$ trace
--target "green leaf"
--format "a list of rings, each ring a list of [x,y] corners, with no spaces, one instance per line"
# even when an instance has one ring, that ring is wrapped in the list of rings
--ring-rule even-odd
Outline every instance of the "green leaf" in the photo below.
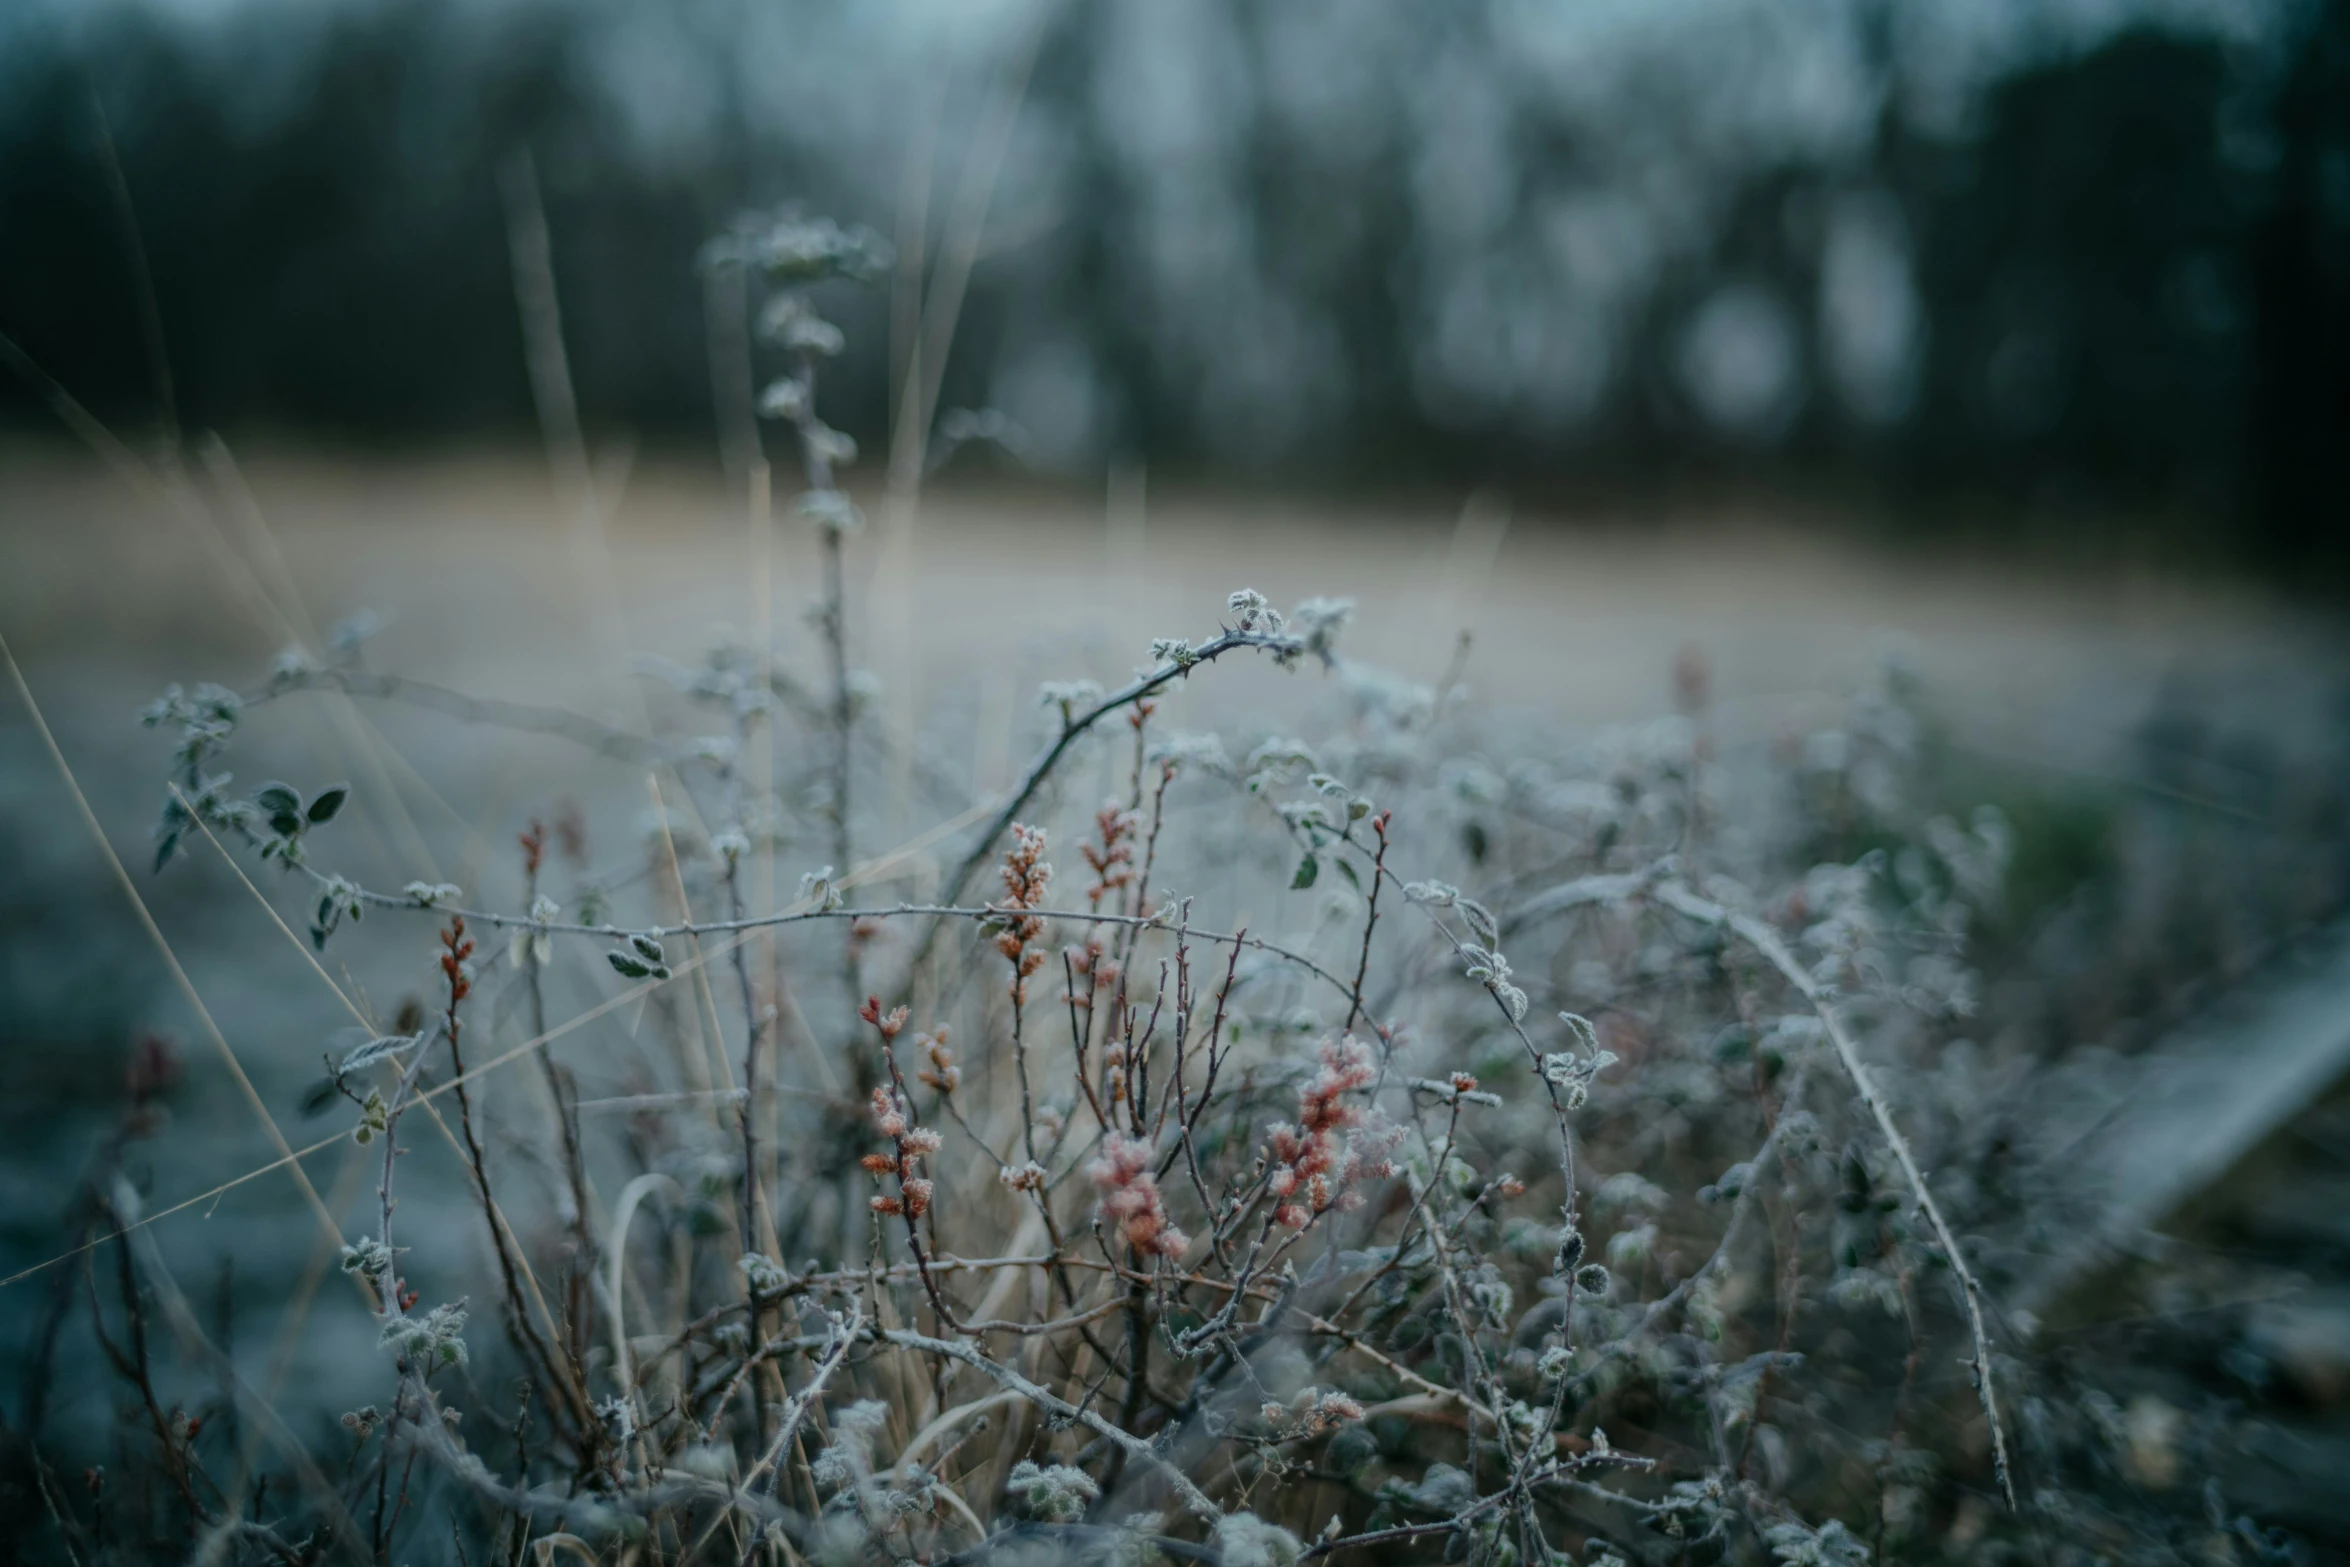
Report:
[[[159,873],[178,853],[181,842],[181,833],[173,831],[158,836],[153,868],[155,873]]]
[[[253,793],[253,802],[269,815],[299,815],[302,803],[299,793],[291,786],[281,782],[271,781],[261,785]]]
[[[1342,858],[1334,862],[1337,869],[1359,893],[1362,889],[1362,885],[1358,874],[1350,861]]]
[[[351,788],[346,782],[328,786],[312,799],[307,809],[307,818],[310,824],[323,824],[333,819],[347,800]]]
[[[1320,863],[1316,854],[1308,853],[1301,859],[1290,885],[1292,890],[1300,890],[1312,887],[1318,878]]]
[[[624,977],[635,979],[647,978],[652,972],[651,966],[638,959],[634,954],[623,950],[616,949],[607,952],[607,958],[612,967]]]

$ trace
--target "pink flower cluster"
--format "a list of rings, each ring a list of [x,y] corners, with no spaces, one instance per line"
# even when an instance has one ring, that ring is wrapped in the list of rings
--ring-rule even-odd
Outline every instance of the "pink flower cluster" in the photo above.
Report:
[[[1269,1129],[1268,1154],[1272,1162],[1267,1186],[1279,1203],[1274,1218],[1286,1228],[1301,1229],[1330,1209],[1353,1210],[1364,1201],[1356,1188],[1363,1180],[1382,1179],[1394,1173],[1386,1157],[1398,1135],[1392,1130],[1369,1124],[1364,1112],[1345,1101],[1345,1095],[1371,1085],[1377,1074],[1369,1047],[1349,1036],[1324,1043],[1320,1053],[1321,1067],[1300,1091],[1300,1112],[1297,1124],[1277,1123]]]
[[[942,1142],[937,1132],[911,1125],[908,1114],[887,1086],[877,1086],[872,1090],[871,1109],[878,1130],[893,1141],[894,1151],[867,1153],[860,1162],[877,1180],[896,1175],[900,1191],[895,1196],[885,1193],[872,1197],[870,1205],[876,1213],[920,1218],[927,1210],[935,1193],[933,1182],[915,1173],[914,1159],[938,1152]]]
[[[1188,1248],[1189,1238],[1169,1220],[1160,1191],[1150,1171],[1152,1152],[1150,1145],[1114,1132],[1105,1139],[1100,1157],[1089,1166],[1088,1173],[1102,1193],[1102,1213],[1115,1223],[1136,1254],[1177,1258]]]
[[[869,1202],[874,1212],[918,1219],[929,1209],[934,1193],[934,1182],[916,1173],[915,1159],[937,1153],[943,1143],[938,1133],[913,1124],[911,1108],[890,1085],[876,1085],[872,1091],[870,1109],[878,1131],[893,1142],[893,1151],[864,1154],[860,1164],[878,1180],[896,1175],[899,1193],[875,1195]],[[858,1014],[881,1033],[884,1051],[906,1025],[909,1010],[901,1005],[884,1015],[877,998],[869,997]]]
[[[1073,1007],[1087,1014],[1084,1037],[1090,1040],[1094,1032],[1091,1016],[1098,996],[1104,989],[1113,992],[1110,1015],[1103,1033],[1102,1062],[1102,1103],[1113,1106],[1125,1102],[1127,1091],[1127,1046],[1120,1032],[1121,1006],[1125,996],[1118,983],[1122,970],[1116,959],[1110,956],[1104,934],[1099,928],[1090,933],[1083,945],[1064,948],[1064,958],[1071,985],[1065,997]]]
[[[949,1027],[942,1023],[930,1034],[916,1034],[916,1041],[923,1049],[928,1063],[916,1073],[919,1080],[943,1096],[952,1095],[961,1084],[962,1073],[949,1042]]]
[[[1045,829],[1015,823],[1011,829],[1014,841],[1000,869],[1007,897],[993,908],[1011,914],[1045,906],[1053,873],[1052,866],[1043,860],[1048,838]],[[1034,945],[1044,934],[1046,922],[1038,917],[1023,915],[1004,921],[995,938],[998,949],[1015,968],[1011,991],[1016,1002],[1025,1000],[1026,981],[1042,966],[1046,954]]]
[[[1116,960],[1108,955],[1108,944],[1102,931],[1096,927],[1083,944],[1066,947],[1064,953],[1072,980],[1066,998],[1080,1009],[1088,1012],[1092,1010],[1097,992],[1115,985],[1122,969]]]
[[[1080,852],[1095,875],[1087,893],[1089,907],[1097,909],[1108,894],[1131,884],[1135,875],[1133,859],[1133,837],[1138,821],[1136,814],[1111,801],[1104,804],[1095,817],[1101,847],[1088,843],[1080,846]]]

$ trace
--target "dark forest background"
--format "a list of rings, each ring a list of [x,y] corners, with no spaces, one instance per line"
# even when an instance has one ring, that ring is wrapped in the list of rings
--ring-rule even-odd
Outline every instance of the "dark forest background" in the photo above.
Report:
[[[1592,44],[1613,99],[1576,98],[1574,70],[1513,72],[1506,5],[1437,8],[1371,38],[1330,7],[1306,7],[1325,35],[1244,4],[1201,3],[1214,28],[1169,41],[1114,5],[1063,5],[1043,18],[1011,148],[942,402],[1004,406],[1037,431],[1040,462],[1076,474],[1127,455],[1165,469],[1347,487],[1496,478],[1532,487],[1723,482],[1864,488],[1921,528],[1966,510],[2017,532],[2144,533],[2284,569],[2342,563],[2350,396],[2350,3],[2266,11],[2257,28],[2138,24],[2011,54],[1936,108],[1922,83],[1935,42],[1903,37],[1889,6],[1808,7],[1801,25],[1833,34],[1843,88],[1790,83],[1741,119],[1708,101],[1786,73],[1815,44],[1732,4],[1684,37]],[[696,247],[741,208],[793,198],[891,234],[899,222],[906,126],[936,122],[934,230],[956,197],[953,176],[1027,21],[922,39],[821,6],[562,7],[423,0],[319,9],[26,6],[0,28],[0,329],[103,418],[144,429],[159,417],[149,333],[159,331],[181,426],[385,447],[532,434],[496,171],[518,145],[538,159],[580,400],[589,426],[707,451],[713,420]],[[885,423],[887,291],[848,305],[854,356],[827,392],[831,417],[868,439]],[[1467,120],[1504,167],[1431,165],[1431,145]],[[0,381],[0,427],[53,428],[32,388]],[[881,59],[863,96],[806,87]],[[1827,132],[1793,123],[1857,81]],[[1485,215],[1446,216],[1483,180]]]

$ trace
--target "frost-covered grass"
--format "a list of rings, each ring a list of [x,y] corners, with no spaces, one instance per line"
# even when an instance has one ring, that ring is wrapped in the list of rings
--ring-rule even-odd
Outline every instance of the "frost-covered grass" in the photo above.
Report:
[[[833,478],[855,448],[818,416],[820,365],[840,345],[810,286],[874,264],[867,238],[791,220],[735,232],[711,259],[764,280],[763,335],[783,367],[760,404],[798,445],[823,566],[808,667],[734,641],[669,677],[639,724],[482,699],[371,664],[366,625],[289,652],[246,685],[173,688],[146,715],[172,747],[153,862],[230,858],[354,1016],[314,1090],[333,1123],[307,1152],[358,1144],[372,1196],[300,1198],[348,1276],[313,1309],[371,1318],[373,1400],[342,1412],[259,1395],[146,1240],[169,1216],[122,1179],[182,1067],[160,1042],[135,1057],[120,1123],[84,1183],[85,1244],[56,1262],[121,1388],[125,1427],[106,1471],[30,1432],[19,1446],[40,1550],[78,1561],[1192,1561],[1759,1562],[2128,1557],[2283,1549],[2203,1495],[2156,1493],[2117,1469],[2103,1404],[2002,1314],[1979,1236],[2028,1206],[2000,1142],[2017,1108],[1974,1038],[1988,1003],[1969,943],[2014,937],[2018,826],[1997,808],[1951,808],[1915,687],[1896,671],[1774,754],[1723,756],[1694,666],[1678,714],[1577,744],[1495,722],[1452,673],[1424,686],[1351,656],[1344,598],[1277,603],[1239,583],[1187,625],[1136,637],[1127,678],[1055,680],[1036,694],[1043,742],[1006,790],[960,800],[911,838],[887,834],[892,778],[955,779],[885,729],[852,656],[861,514]],[[499,732],[555,737],[648,780],[660,811],[635,833],[560,811],[568,770],[527,778],[521,831],[460,879],[369,885],[345,836],[366,780],[236,778],[237,748],[294,703],[416,703]],[[1176,733],[1163,707],[1182,688],[1195,719],[1242,660],[1314,684],[1308,724],[1276,734],[1239,717]],[[353,947],[414,953],[413,1001],[388,1006],[347,982]],[[472,1194],[462,1217],[401,1201],[427,1164]]]

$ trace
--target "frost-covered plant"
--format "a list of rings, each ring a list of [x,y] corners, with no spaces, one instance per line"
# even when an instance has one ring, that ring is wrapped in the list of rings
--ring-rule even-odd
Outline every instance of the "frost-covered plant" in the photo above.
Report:
[[[424,1368],[463,1366],[469,1357],[462,1335],[467,1319],[466,1308],[457,1304],[441,1304],[420,1315],[392,1317],[385,1321],[380,1336],[383,1345],[404,1359],[420,1362]]]
[[[1910,846],[1836,865],[1780,858],[1809,826],[1755,816],[1715,836],[1724,784],[1679,729],[1630,732],[1587,757],[1480,755],[1370,708],[1318,737],[1151,737],[1152,691],[1240,648],[1337,667],[1338,605],[1280,608],[1244,589],[1219,637],[1159,640],[1132,684],[1051,683],[1045,751],[963,861],[993,860],[998,898],[959,903],[968,869],[949,869],[933,902],[859,905],[853,861],[807,868],[791,903],[762,914],[743,902],[749,833],[716,833],[676,867],[687,901],[632,928],[567,920],[532,872],[521,913],[474,908],[437,882],[379,894],[332,868],[331,831],[284,785],[241,805],[208,773],[267,694],[159,704],[185,736],[167,832],[221,835],[319,888],[324,929],[371,908],[446,915],[439,1029],[377,1036],[335,1068],[363,1141],[388,1140],[456,1045],[473,976],[466,923],[509,929],[527,981],[581,948],[645,996],[694,981],[718,944],[841,922],[856,974],[877,983],[829,1049],[867,1100],[862,1139],[766,1090],[727,1095],[742,1123],[730,1158],[724,1121],[669,1126],[633,1153],[688,1193],[671,1222],[689,1260],[735,1210],[744,1240],[723,1276],[687,1265],[661,1288],[688,1331],[621,1386],[537,1318],[528,1241],[494,1224],[512,1352],[544,1379],[537,1472],[572,1471],[642,1517],[692,1506],[658,1476],[734,1441],[747,1495],[828,1560],[941,1550],[988,1510],[1073,1556],[1204,1533],[1223,1561],[1281,1563],[1394,1540],[1497,1562],[1584,1546],[1633,1560],[1646,1537],[1824,1563],[1858,1561],[1878,1520],[1811,1476],[1796,1389],[1819,1360],[1868,1353],[1856,1308],[1908,1337],[1894,1429],[1921,1441],[1919,1405],[1976,1410],[1988,1448],[1940,1458],[2004,1489],[2015,1360],[1991,1344],[1977,1275],[1864,1060],[1921,1048],[1978,1004],[1962,943],[2000,894],[2005,837],[1996,821],[1903,820],[1887,777],[1870,774],[1869,796]],[[1047,848],[1055,766],[1116,714],[1133,736],[1129,783],[1078,834],[1083,896],[1060,897]],[[1187,885],[1215,865],[1281,867],[1272,887],[1325,900],[1344,933],[1328,951],[1223,928]],[[461,1305],[413,1310],[386,1233],[348,1246],[344,1266],[389,1293],[381,1336],[418,1375],[469,1366]],[[791,802],[743,793],[739,724],[723,745],[689,742],[730,817],[787,821]],[[1345,1476],[1357,1499],[1308,1544],[1313,1519],[1277,1510],[1299,1469]],[[1084,1346],[1098,1370],[1047,1374],[996,1347],[1001,1333]],[[746,967],[736,1015],[747,1083],[758,1079],[766,983]],[[840,1156],[874,1177],[860,1230],[822,1182]],[[787,1325],[814,1301],[889,1300],[814,1334]],[[1195,801],[1228,812],[1237,830],[1193,849],[1180,829]],[[1920,1345],[1953,1338],[1970,1374],[1957,1385],[1924,1374]],[[570,1209],[593,1208],[579,1132],[564,1119]],[[445,1472],[495,1505],[518,1485],[449,1456]],[[1025,1448],[987,1493],[982,1422]],[[823,1423],[830,1436],[794,1459],[777,1434]],[[1103,1523],[1140,1503],[1168,1510],[1141,1533]],[[393,1429],[439,1392],[419,1382],[393,1402]],[[877,968],[875,937],[907,921],[919,930]],[[1008,983],[963,987],[975,961],[1009,966]],[[690,689],[735,690],[736,666],[717,662]],[[720,892],[726,918],[695,918],[695,887]],[[822,1506],[795,1514],[790,1467]],[[1607,1425],[1656,1433],[1627,1448]]]
[[[662,735],[439,692],[441,707],[574,740],[664,791],[617,864],[592,866],[585,823],[529,824],[512,865],[378,889],[356,872],[342,786],[238,788],[224,767],[244,732],[305,690],[400,700],[350,645],[280,664],[249,691],[173,688],[146,715],[174,738],[157,866],[209,839],[298,891],[319,947],[435,927],[428,1005],[369,1026],[327,1069],[375,1184],[365,1227],[337,1239],[392,1366],[334,1464],[296,1453],[232,1507],[204,1442],[157,1404],[158,1531],[212,1559],[552,1560],[559,1551],[684,1563],[1183,1559],[1272,1567],[1320,1559],[1857,1564],[1895,1543],[1917,1561],[2101,1532],[2126,1507],[2157,1538],[2172,1516],[2130,1500],[2053,1504],[2161,1434],[2054,1378],[1999,1315],[1976,1235],[1997,1194],[1956,1032],[1986,1004],[1967,944],[2003,905],[2013,836],[1999,818],[1916,807],[1916,732],[1894,692],[1778,770],[1732,771],[1690,716],[1573,743],[1526,733],[1341,653],[1351,602],[1232,591],[1214,625],[1144,643],[1131,677],[1046,683],[1034,758],[1006,789],[905,853],[857,854],[889,821],[866,786],[902,742],[858,720],[841,565],[862,515],[834,478],[854,447],[817,417],[819,368],[842,348],[818,286],[871,274],[882,253],[870,236],[790,215],[739,227],[707,259],[765,279],[759,331],[785,366],[760,403],[796,439],[826,565],[818,678],[732,643],[671,675]],[[1178,681],[1212,714],[1218,664],[1238,654],[1329,677],[1326,711],[1297,732],[1157,733],[1157,698]],[[480,1215],[466,1236],[400,1216],[403,1170],[445,1157]],[[70,1536],[99,1512],[52,1500]]]
[[[1098,1486],[1084,1470],[1064,1465],[1041,1466],[1025,1460],[1014,1466],[1006,1484],[1009,1492],[1019,1499],[1030,1516],[1051,1523],[1077,1522],[1101,1493]]]

